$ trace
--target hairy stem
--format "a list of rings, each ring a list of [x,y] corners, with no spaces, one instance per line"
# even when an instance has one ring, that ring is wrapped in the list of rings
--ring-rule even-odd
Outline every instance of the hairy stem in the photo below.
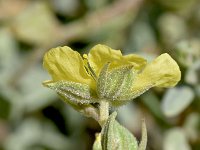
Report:
[[[99,103],[99,121],[98,121],[101,126],[105,125],[104,124],[107,120],[109,116],[109,103],[107,101],[103,100]]]

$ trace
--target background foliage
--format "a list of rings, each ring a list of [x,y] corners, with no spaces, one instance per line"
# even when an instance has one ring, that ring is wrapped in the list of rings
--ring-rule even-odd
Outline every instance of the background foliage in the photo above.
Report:
[[[148,130],[148,141],[147,150],[200,150],[200,27],[200,0],[194,0],[95,0],[16,0],[1,0],[0,3],[0,150],[67,150],[65,149],[84,150],[91,149],[95,137],[95,133],[100,131],[99,125],[93,120],[89,118],[85,118],[73,110],[61,101],[59,99],[53,91],[42,87],[41,82],[50,78],[47,73],[42,67],[42,58],[45,52],[49,49],[61,45],[67,45],[82,53],[87,53],[90,48],[98,43],[106,44],[113,48],[121,49],[124,54],[135,53],[142,55],[150,60],[162,53],[167,52],[179,63],[182,73],[182,80],[175,88],[169,89],[152,89],[145,94],[119,109],[118,118],[119,122],[128,128],[139,140],[140,136],[141,119],[145,117]]]

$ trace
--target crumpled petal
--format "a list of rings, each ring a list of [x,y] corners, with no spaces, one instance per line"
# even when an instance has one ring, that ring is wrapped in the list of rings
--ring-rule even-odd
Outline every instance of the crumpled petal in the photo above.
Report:
[[[54,81],[64,80],[71,81],[79,83],[83,83],[92,86],[90,87],[95,87],[95,84],[93,79],[87,73],[84,67],[83,59],[82,58],[78,52],[74,51],[70,48],[66,46],[62,47],[60,47],[54,48],[48,51],[45,55],[43,60],[43,64],[44,68],[48,71]]]
[[[132,91],[138,96],[143,93],[150,88],[155,86],[160,87],[172,87],[176,85],[181,78],[181,73],[178,64],[166,53],[165,53],[156,58],[156,59],[147,65],[141,73],[137,75],[134,81]]]
[[[145,59],[138,55],[134,54],[130,54],[128,55],[124,55],[123,58],[124,61],[129,63],[133,65],[135,67],[132,67],[136,70],[140,70],[142,69],[146,66],[147,62],[146,59]]]
[[[99,45],[94,46],[90,51],[88,55],[88,60],[91,66],[94,70],[97,75],[98,76],[101,70],[106,63],[110,62],[110,69],[121,66],[122,65],[133,65],[133,68],[137,70],[139,70],[143,68],[146,64],[146,60],[141,57],[137,55],[132,54],[124,56],[123,57],[120,50],[115,50],[105,45],[97,44]]]

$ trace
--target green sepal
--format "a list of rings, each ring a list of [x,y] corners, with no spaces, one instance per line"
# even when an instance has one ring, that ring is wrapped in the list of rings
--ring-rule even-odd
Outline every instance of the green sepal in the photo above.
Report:
[[[99,113],[98,109],[94,106],[91,104],[84,104],[78,103],[71,101],[65,97],[62,97],[64,96],[58,94],[62,100],[68,104],[77,111],[81,113],[82,114],[87,117],[91,117],[95,119],[97,121],[98,121]]]
[[[53,82],[55,81],[50,81],[48,82],[44,82],[43,85],[57,92],[57,94],[61,96],[63,99],[63,97],[68,100],[72,102],[70,103],[76,103],[85,104],[94,103],[98,101],[97,98],[95,91],[92,90],[88,85],[79,83],[72,82],[66,81],[61,81]]]
[[[108,63],[105,65],[104,66],[101,71],[99,75],[99,77],[97,81],[97,93],[100,98],[104,98],[104,97],[106,90],[107,82],[108,74],[108,70],[110,63]]]
[[[101,132],[101,140],[102,150],[138,150],[138,144],[136,139],[127,129],[122,126],[115,120],[117,113],[115,112],[113,112],[109,117],[107,121],[104,125]]]
[[[130,99],[130,96],[129,96],[130,92],[133,82],[135,75],[135,73],[133,69],[133,66],[130,65],[128,66],[119,67],[114,69],[109,69],[110,64],[109,63],[105,65],[101,71],[97,82],[97,88],[98,94],[100,98],[106,99],[110,101],[126,101]],[[128,92],[129,94],[127,94]]]

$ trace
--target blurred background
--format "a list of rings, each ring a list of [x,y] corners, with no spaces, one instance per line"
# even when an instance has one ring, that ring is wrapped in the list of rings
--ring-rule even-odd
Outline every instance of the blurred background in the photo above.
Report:
[[[139,142],[141,135],[141,119],[145,118],[148,130],[148,141],[147,150],[200,150],[200,0],[195,0],[94,0],[0,0],[0,150],[90,150],[94,141],[96,132],[100,132],[100,126],[93,120],[85,117],[75,111],[59,99],[55,92],[41,86],[43,80],[51,79],[42,66],[42,59],[45,52],[51,48],[63,45],[67,45],[82,53],[87,53],[91,47],[99,43],[105,44],[115,49],[121,49],[124,54],[134,53],[142,55],[150,61],[160,54],[167,52],[178,62],[182,72],[182,80],[175,88],[169,89],[163,89],[153,88],[133,101],[118,109],[118,119],[120,123],[126,127],[136,136]]]

